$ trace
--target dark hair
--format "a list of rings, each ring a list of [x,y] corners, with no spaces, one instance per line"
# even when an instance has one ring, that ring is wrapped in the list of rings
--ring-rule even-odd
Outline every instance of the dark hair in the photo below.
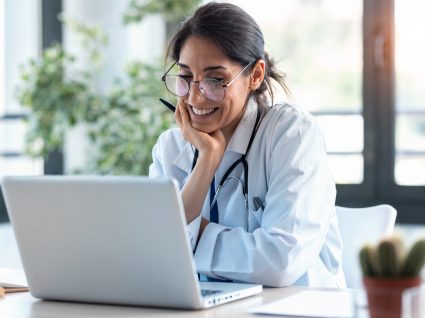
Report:
[[[271,79],[274,79],[284,90],[289,95],[289,91],[284,81],[285,75],[276,69],[275,62],[264,50],[264,40],[263,35],[259,27],[253,18],[238,6],[227,3],[218,3],[212,2],[198,8],[193,15],[184,22],[171,40],[167,50],[167,56],[172,58],[175,61],[179,61],[181,48],[186,40],[193,35],[208,39],[215,43],[223,52],[228,58],[244,66],[251,62],[261,59],[265,61],[266,67],[264,80],[254,93],[257,103],[261,106],[266,106],[267,100],[266,92],[268,92],[273,104],[273,92]],[[251,69],[256,63],[252,63]]]

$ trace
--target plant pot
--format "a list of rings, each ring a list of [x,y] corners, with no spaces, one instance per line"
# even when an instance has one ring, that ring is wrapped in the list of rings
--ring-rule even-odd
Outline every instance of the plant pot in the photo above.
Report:
[[[402,299],[402,295],[404,290],[412,287],[416,287],[420,285],[422,280],[421,277],[401,278],[363,277],[363,281],[367,295],[370,318],[401,318],[402,308],[401,309]]]

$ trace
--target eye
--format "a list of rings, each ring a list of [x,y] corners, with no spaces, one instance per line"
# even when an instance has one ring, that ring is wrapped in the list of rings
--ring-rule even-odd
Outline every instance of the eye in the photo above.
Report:
[[[215,78],[207,78],[204,80],[215,83],[220,83],[224,81],[224,78],[220,77],[222,78],[218,78],[219,77]]]
[[[179,74],[178,77],[186,81],[189,81],[193,78],[192,75]]]

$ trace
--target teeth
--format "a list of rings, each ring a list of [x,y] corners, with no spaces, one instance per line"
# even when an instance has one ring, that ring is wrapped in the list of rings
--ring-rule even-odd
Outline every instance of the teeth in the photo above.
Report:
[[[215,108],[203,109],[196,108],[192,107],[193,112],[197,115],[205,115],[210,113],[215,110]]]

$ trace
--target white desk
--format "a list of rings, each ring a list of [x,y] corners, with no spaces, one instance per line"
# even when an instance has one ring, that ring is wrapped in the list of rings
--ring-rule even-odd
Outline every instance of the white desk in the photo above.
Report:
[[[271,317],[250,314],[247,310],[263,304],[267,304],[305,289],[301,287],[289,287],[287,288],[265,288],[261,294],[219,306],[209,309],[198,311],[176,310],[159,309],[151,308],[104,305],[74,303],[45,301],[37,300],[28,293],[7,294],[4,298],[0,300],[0,318],[41,318],[60,317],[64,318],[73,317],[98,317],[152,317],[159,318],[168,317],[207,318],[212,317],[216,318],[225,317],[237,318],[242,317]],[[363,311],[356,317],[367,317],[367,313]]]

